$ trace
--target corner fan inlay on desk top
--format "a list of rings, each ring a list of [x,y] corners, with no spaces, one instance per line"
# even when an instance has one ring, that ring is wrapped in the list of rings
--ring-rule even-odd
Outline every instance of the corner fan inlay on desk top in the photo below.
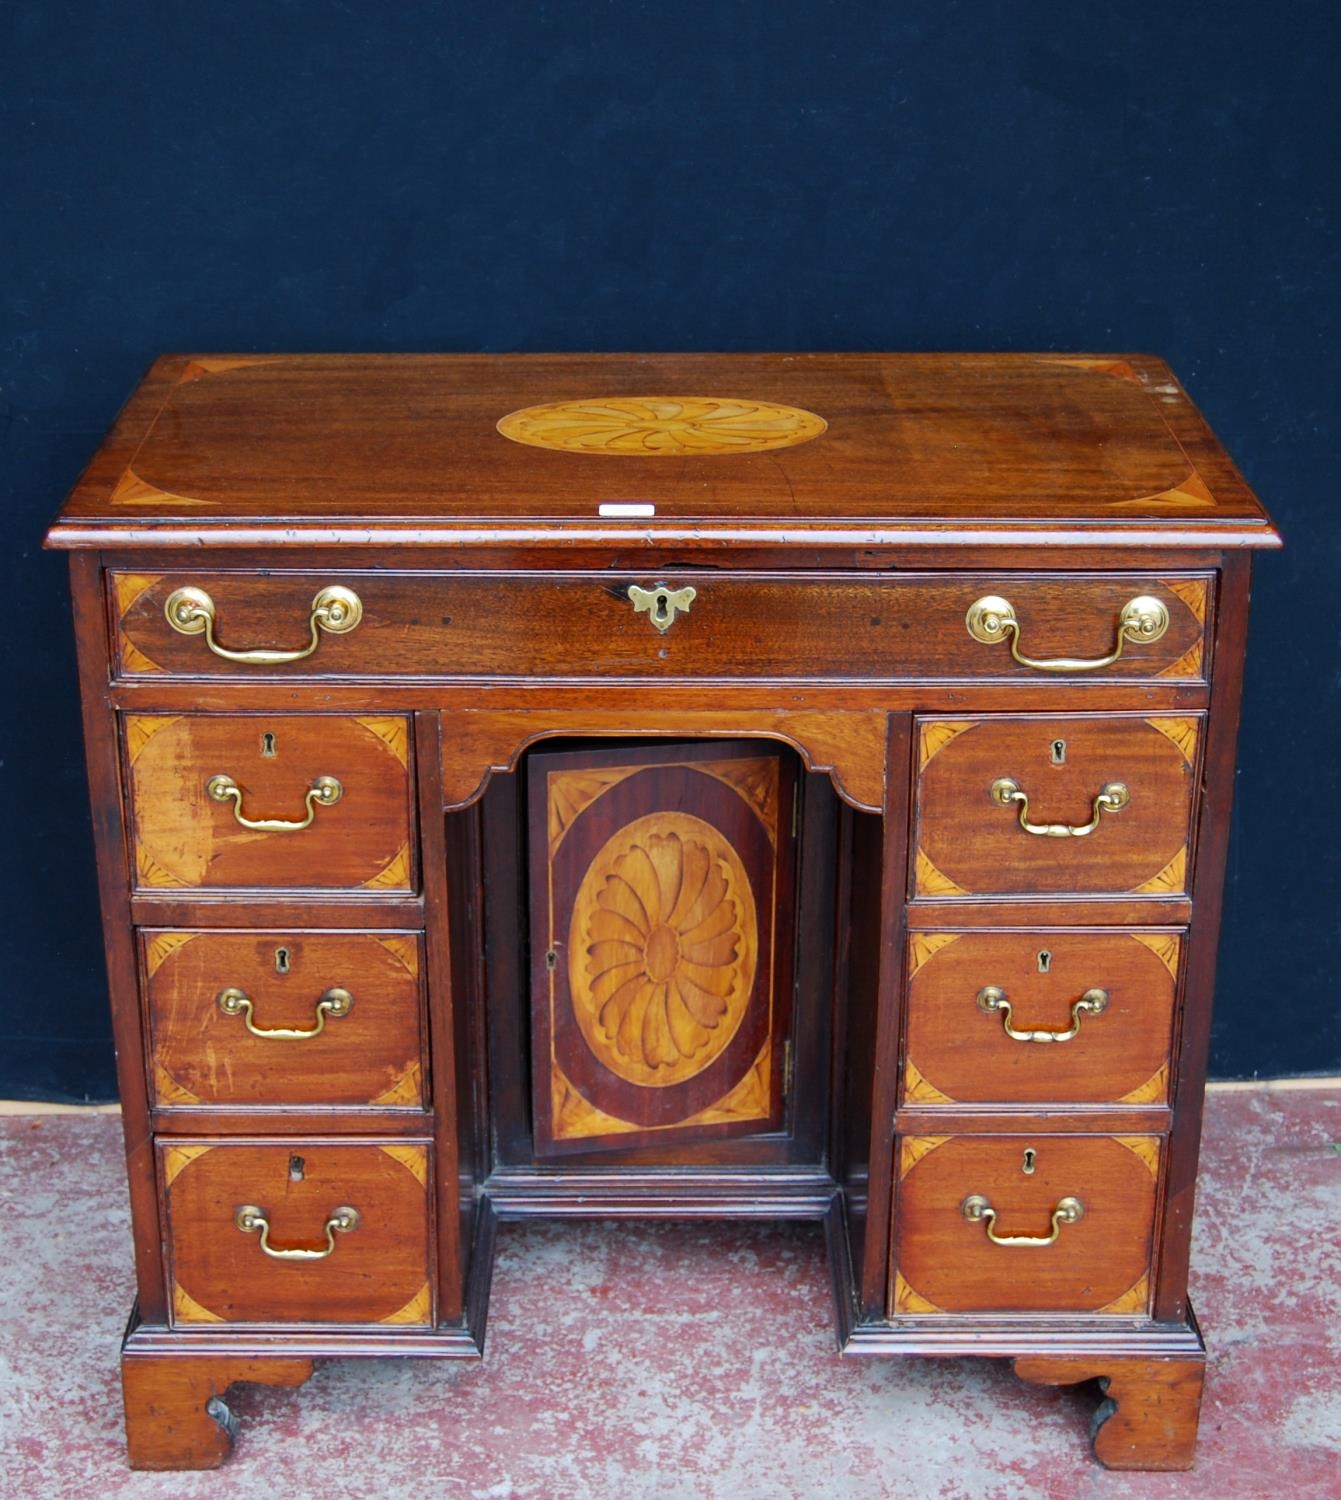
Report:
[[[143,1468],[211,1467],[228,1454],[230,1383],[300,1384],[321,1356],[481,1356],[497,1220],[535,1215],[771,1217],[821,1220],[827,1233],[837,1345],[847,1354],[990,1354],[1037,1383],[1109,1380],[1097,1456],[1114,1468],[1190,1465],[1206,1355],[1185,1291],[1252,548],[1279,545],[1268,519],[1166,366],[1140,356],[265,356],[161,358],[134,394],[54,524],[49,544],[70,549],[87,746],[133,1213],[138,1301],[122,1354],[130,1463]]]

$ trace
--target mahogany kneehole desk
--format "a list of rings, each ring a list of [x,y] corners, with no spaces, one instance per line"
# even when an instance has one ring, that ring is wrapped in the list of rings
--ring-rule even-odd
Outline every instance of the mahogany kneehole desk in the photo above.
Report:
[[[131,1465],[206,1468],[229,1451],[231,1383],[300,1384],[322,1356],[480,1356],[497,1220],[528,1215],[776,1217],[824,1223],[838,1344],[846,1354],[1005,1356],[1029,1382],[1109,1382],[1096,1453],[1114,1468],[1186,1468],[1192,1460],[1205,1354],[1185,1292],[1252,549],[1279,545],[1268,519],[1166,366],[1146,356],[557,356],[487,357],[167,357],[155,363],[70,497],[48,540],[71,553],[85,724],[132,1199],[138,1297],[122,1356]]]

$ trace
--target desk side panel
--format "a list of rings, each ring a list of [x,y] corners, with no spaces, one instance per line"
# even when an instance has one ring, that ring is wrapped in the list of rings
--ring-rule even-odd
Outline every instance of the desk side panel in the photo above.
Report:
[[[129,897],[127,829],[115,716],[109,694],[110,640],[100,555],[78,552],[71,557],[71,583],[85,745],[114,1042],[128,1170],[139,1314],[145,1323],[167,1320],[159,1216],[136,956]]]

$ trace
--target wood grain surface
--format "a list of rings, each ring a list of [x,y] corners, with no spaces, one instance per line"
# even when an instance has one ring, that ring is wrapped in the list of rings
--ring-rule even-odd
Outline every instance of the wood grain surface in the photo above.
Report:
[[[1182,937],[1168,932],[975,931],[914,933],[908,940],[909,985],[903,1094],[905,1104],[994,1103],[1162,1103],[1168,1098],[1173,1014]],[[976,999],[985,986],[1001,988],[1012,1007],[1010,1023],[1014,1030],[1065,1032],[1072,1026],[1073,1004],[1094,987],[1104,990],[1108,1003],[1099,1015],[1081,1014],[1079,1034],[1063,1042],[1020,1042],[1007,1035],[1000,1013],[983,1011]]]
[[[155,1471],[217,1468],[232,1452],[236,1421],[223,1399],[232,1385],[245,1382],[290,1388],[304,1384],[313,1374],[313,1361],[299,1358],[191,1354],[182,1350],[170,1354],[125,1356],[121,1365],[128,1463],[132,1469]]]
[[[913,887],[918,898],[1005,894],[1180,894],[1188,889],[1188,851],[1201,716],[1002,716],[919,721],[919,759]],[[1028,796],[1031,822],[1083,826],[1091,820],[1095,796],[1109,783],[1123,783],[1131,796],[1125,808],[1103,813],[1095,830],[1082,838],[1033,835],[1020,826],[1017,808],[996,803],[991,790],[998,778],[1012,778]],[[1057,744],[1065,746],[1060,764],[1053,754]]]
[[[683,1142],[776,1130],[782,1121],[784,1051],[790,1023],[789,944],[794,888],[793,759],[779,748],[740,742],[533,754],[529,764],[532,930],[533,1107],[538,1152]]]
[[[146,931],[140,933],[156,1105],[161,1109],[237,1108],[383,1105],[415,1110],[424,1104],[425,1084],[420,996],[420,940],[417,934],[332,931]],[[226,988],[238,988],[253,1001],[252,1023],[259,1030],[313,1030],[318,1023],[317,1004],[336,986],[354,997],[348,1014],[327,1017],[317,1036],[296,1039],[255,1036],[240,1015],[225,1014],[217,999]]]
[[[84,544],[92,534],[217,531],[221,524],[352,523],[366,536],[445,523],[497,530],[524,523],[555,529],[599,521],[602,502],[654,505],[653,531],[782,525],[797,532],[835,520],[897,531],[900,523],[933,521],[965,535],[1029,522],[1123,530],[1157,519],[1268,543],[1274,539],[1262,511],[1165,365],[1147,357],[1016,355],[665,355],[380,356],[171,356],[159,362],[67,503],[51,540],[61,545]],[[637,458],[551,451],[510,441],[496,430],[500,418],[528,406],[564,400],[659,395],[669,391],[799,406],[825,420],[825,433],[781,451]]]
[[[1020,1379],[1034,1384],[1069,1385],[1097,1379],[1103,1396],[1091,1429],[1095,1456],[1108,1468],[1117,1470],[1186,1471],[1193,1467],[1205,1372],[1205,1358],[1125,1358],[1108,1356],[1066,1357],[1036,1355],[1014,1360],[1014,1371]]]
[[[238,1143],[203,1140],[159,1145],[159,1161],[169,1229],[172,1319],[175,1326],[232,1323],[276,1324],[373,1323],[420,1327],[432,1323],[431,1232],[428,1199],[430,1149],[425,1143],[335,1144],[322,1142]],[[323,1248],[325,1221],[338,1208],[351,1205],[360,1216],[356,1230],[334,1235],[334,1250],[325,1259],[285,1261],[264,1254],[258,1233],[239,1230],[235,1219],[240,1205],[256,1205],[269,1220],[274,1248]]]
[[[1150,1298],[1149,1271],[1160,1149],[1157,1137],[1053,1136],[1042,1137],[905,1137],[900,1140],[890,1315],[1020,1311],[1145,1313]],[[1085,1211],[1077,1223],[1063,1224],[1056,1243],[1043,1247],[994,1245],[983,1223],[965,1219],[961,1206],[969,1195],[984,1195],[998,1212],[995,1230],[1001,1236],[1039,1237],[1048,1234],[1053,1209],[1063,1197],[1078,1197]],[[1026,1172],[1025,1151],[1035,1152],[1031,1170]]]
[[[1100,657],[1113,650],[1121,608],[1135,596],[1156,596],[1168,611],[1170,626],[1157,642],[1128,645],[1117,662],[1101,671],[1070,674],[1088,680],[1204,680],[1208,579],[1204,576],[966,573],[950,575],[776,574],[671,569],[605,575],[586,573],[397,574],[338,570],[267,574],[220,572],[210,568],[165,574],[122,571],[109,579],[118,622],[119,670],[124,676],[191,675],[245,682],[276,677],[512,678],[534,676],[908,681],[943,677],[1024,682],[1049,676],[1018,665],[1006,644],[985,645],[969,636],[964,616],[976,599],[1005,592],[1016,613],[1027,652],[1043,656]],[[163,604],[180,587],[202,588],[215,604],[218,641],[228,649],[297,649],[308,643],[311,601],[332,582],[353,590],[363,605],[362,621],[346,634],[323,633],[312,656],[289,664],[240,664],[211,653],[203,635],[182,635],[168,624]],[[697,591],[688,610],[662,634],[630,602],[627,588],[662,583]]]
[[[346,888],[403,891],[413,889],[412,822],[408,723],[403,716],[299,716],[279,715],[125,715],[123,726],[135,836],[135,882],[144,890],[170,890],[188,887]],[[241,815],[253,820],[302,821],[309,790],[322,775],[337,778],[343,790],[339,802],[316,807],[310,827],[259,832],[238,824],[234,804],[215,801],[207,793],[207,784],[217,773],[230,775],[242,791]]]

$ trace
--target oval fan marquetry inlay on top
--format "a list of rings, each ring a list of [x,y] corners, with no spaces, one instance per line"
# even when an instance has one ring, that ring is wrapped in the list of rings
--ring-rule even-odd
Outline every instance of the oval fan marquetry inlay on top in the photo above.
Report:
[[[656,396],[594,398],[545,404],[517,410],[498,421],[497,428],[502,435],[521,444],[569,452],[623,456],[696,456],[767,451],[805,443],[826,431],[827,423],[817,414],[800,408],[749,399],[660,395]]]
[[[587,1044],[606,1067],[634,1085],[660,1087],[681,1083],[703,1071],[727,1048],[742,1021],[752,989],[758,956],[757,914],[748,876],[737,852],[712,825],[691,815],[667,812],[640,818],[620,829],[602,848],[584,875],[574,906],[570,940],[569,982],[575,1014]]]

